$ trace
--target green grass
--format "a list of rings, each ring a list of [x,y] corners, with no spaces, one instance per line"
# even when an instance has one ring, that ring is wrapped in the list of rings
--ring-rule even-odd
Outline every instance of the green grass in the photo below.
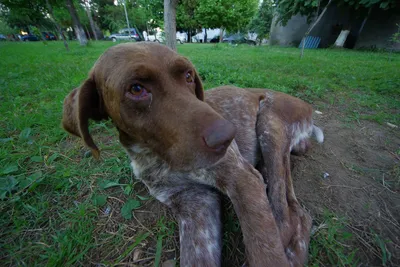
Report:
[[[67,135],[60,126],[63,98],[84,80],[91,67],[100,54],[113,44],[109,42],[92,43],[89,47],[79,47],[77,43],[70,43],[71,52],[66,52],[61,42],[49,42],[46,46],[41,43],[1,43],[0,86],[0,265],[34,266],[87,265],[99,263],[112,264],[122,263],[137,248],[145,242],[154,244],[156,261],[160,260],[160,250],[171,244],[176,226],[171,220],[162,217],[133,231],[131,225],[134,219],[127,219],[131,211],[148,204],[146,192],[133,180],[127,158],[119,147],[114,130],[109,122],[93,125],[92,130],[103,152],[103,160],[98,162],[89,157],[81,142]],[[259,47],[214,45],[185,45],[179,46],[179,52],[191,59],[198,69],[206,88],[227,84],[249,87],[271,88],[292,94],[313,103],[321,110],[334,107],[345,115],[345,120],[352,121],[367,119],[381,123],[388,122],[399,125],[400,95],[400,55],[395,54],[389,63],[387,54],[338,50],[322,50],[306,51],[305,58],[299,60],[299,50],[294,48]],[[313,262],[328,264],[332,261],[323,255],[335,254],[337,247],[335,240],[316,246],[311,243]],[[112,216],[106,212],[111,209]]]
[[[313,233],[311,237],[309,249],[309,267],[329,265],[327,266],[358,266],[358,259],[355,257],[356,253],[356,249],[349,247],[344,244],[353,237],[352,233],[345,231],[346,221],[344,218],[339,218],[334,214],[326,210],[320,218],[314,218],[315,221],[319,222],[317,226],[313,229]]]

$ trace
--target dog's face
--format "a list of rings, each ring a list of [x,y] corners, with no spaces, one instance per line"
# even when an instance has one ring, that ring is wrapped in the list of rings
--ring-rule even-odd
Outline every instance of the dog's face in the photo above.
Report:
[[[194,67],[191,62],[164,46],[153,43],[129,43],[115,46],[106,51],[98,60],[84,83],[69,94],[64,103],[63,126],[67,131],[83,138],[87,146],[92,149],[94,156],[98,156],[98,151],[88,131],[88,119],[101,120],[110,117],[119,131],[121,143],[129,149],[134,146],[148,149],[167,162],[172,169],[185,171],[210,166],[223,157],[235,133],[235,128],[231,123],[225,120],[203,101],[203,89],[201,81]]]

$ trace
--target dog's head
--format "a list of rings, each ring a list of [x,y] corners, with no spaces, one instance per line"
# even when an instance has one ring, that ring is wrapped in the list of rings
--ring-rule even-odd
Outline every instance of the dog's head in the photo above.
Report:
[[[88,126],[89,119],[100,120],[110,118],[119,130],[121,143],[128,148],[135,145],[148,149],[167,162],[172,169],[179,170],[188,170],[210,166],[223,157],[235,134],[235,128],[231,123],[225,120],[208,105],[203,101],[204,95],[201,81],[194,67],[190,61],[174,52],[165,46],[153,43],[130,43],[115,46],[107,50],[98,60],[81,86],[73,90],[66,98],[64,102],[63,125],[67,131],[82,138],[95,157],[99,156],[98,149],[89,133]]]

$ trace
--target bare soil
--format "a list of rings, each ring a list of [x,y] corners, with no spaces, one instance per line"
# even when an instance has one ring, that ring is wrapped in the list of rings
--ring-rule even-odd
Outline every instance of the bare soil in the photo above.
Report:
[[[322,145],[314,145],[312,151],[303,157],[291,157],[294,167],[292,171],[296,195],[303,206],[308,209],[315,220],[316,226],[323,223],[321,216],[326,209],[347,219],[347,230],[355,237],[352,244],[343,244],[358,249],[357,255],[361,262],[361,266],[382,266],[383,248],[392,255],[388,265],[400,265],[400,160],[398,152],[400,148],[400,136],[399,128],[395,129],[388,126],[366,121],[346,123],[346,119],[341,113],[334,110],[329,110],[320,115],[315,114],[316,123],[324,130],[325,140]],[[384,248],[380,246],[377,238],[384,242]],[[324,178],[325,173],[330,175]]]
[[[346,118],[341,112],[333,110],[324,110],[323,114],[314,114],[316,124],[324,130],[325,140],[323,144],[313,144],[313,148],[304,156],[292,156],[292,173],[296,194],[300,202],[311,214],[314,219],[314,228],[325,227],[323,213],[328,210],[333,214],[346,219],[345,230],[353,234],[353,238],[342,245],[352,250],[357,249],[357,257],[361,266],[382,266],[383,249],[391,254],[391,258],[386,264],[390,266],[400,265],[400,160],[398,152],[400,148],[400,129],[367,121],[346,122]],[[111,214],[99,216],[98,235],[102,232],[118,234],[121,227],[125,228],[125,236],[120,237],[126,240],[126,245],[105,255],[107,248],[107,241],[93,250],[90,258],[95,262],[113,261],[126,251],[133,242],[138,234],[148,233],[149,237],[121,261],[131,266],[154,266],[157,240],[163,230],[157,231],[158,223],[161,218],[173,233],[169,236],[165,235],[162,243],[163,251],[161,261],[167,266],[179,258],[179,244],[178,229],[173,217],[165,206],[153,199],[148,200],[142,208],[134,212],[135,216],[129,223],[118,213],[124,201],[124,197],[117,192],[109,197],[108,202],[111,206]],[[238,224],[231,222],[236,220],[230,204],[225,198],[224,205],[224,226],[229,228],[229,232],[224,234],[224,266],[240,266],[244,261],[244,249]],[[140,183],[135,186],[135,190],[144,196],[147,190]],[[383,248],[378,240],[383,241]]]

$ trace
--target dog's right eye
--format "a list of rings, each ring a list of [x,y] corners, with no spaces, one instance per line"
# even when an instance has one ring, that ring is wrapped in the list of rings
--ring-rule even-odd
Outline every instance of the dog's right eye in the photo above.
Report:
[[[142,94],[145,90],[146,89],[142,86],[138,84],[134,84],[131,89],[131,93],[136,96],[138,96],[142,95]]]
[[[136,83],[132,85],[129,91],[125,93],[126,97],[127,97],[135,101],[143,101],[147,99],[151,99],[151,93],[146,90],[146,88],[139,84],[136,84]]]

